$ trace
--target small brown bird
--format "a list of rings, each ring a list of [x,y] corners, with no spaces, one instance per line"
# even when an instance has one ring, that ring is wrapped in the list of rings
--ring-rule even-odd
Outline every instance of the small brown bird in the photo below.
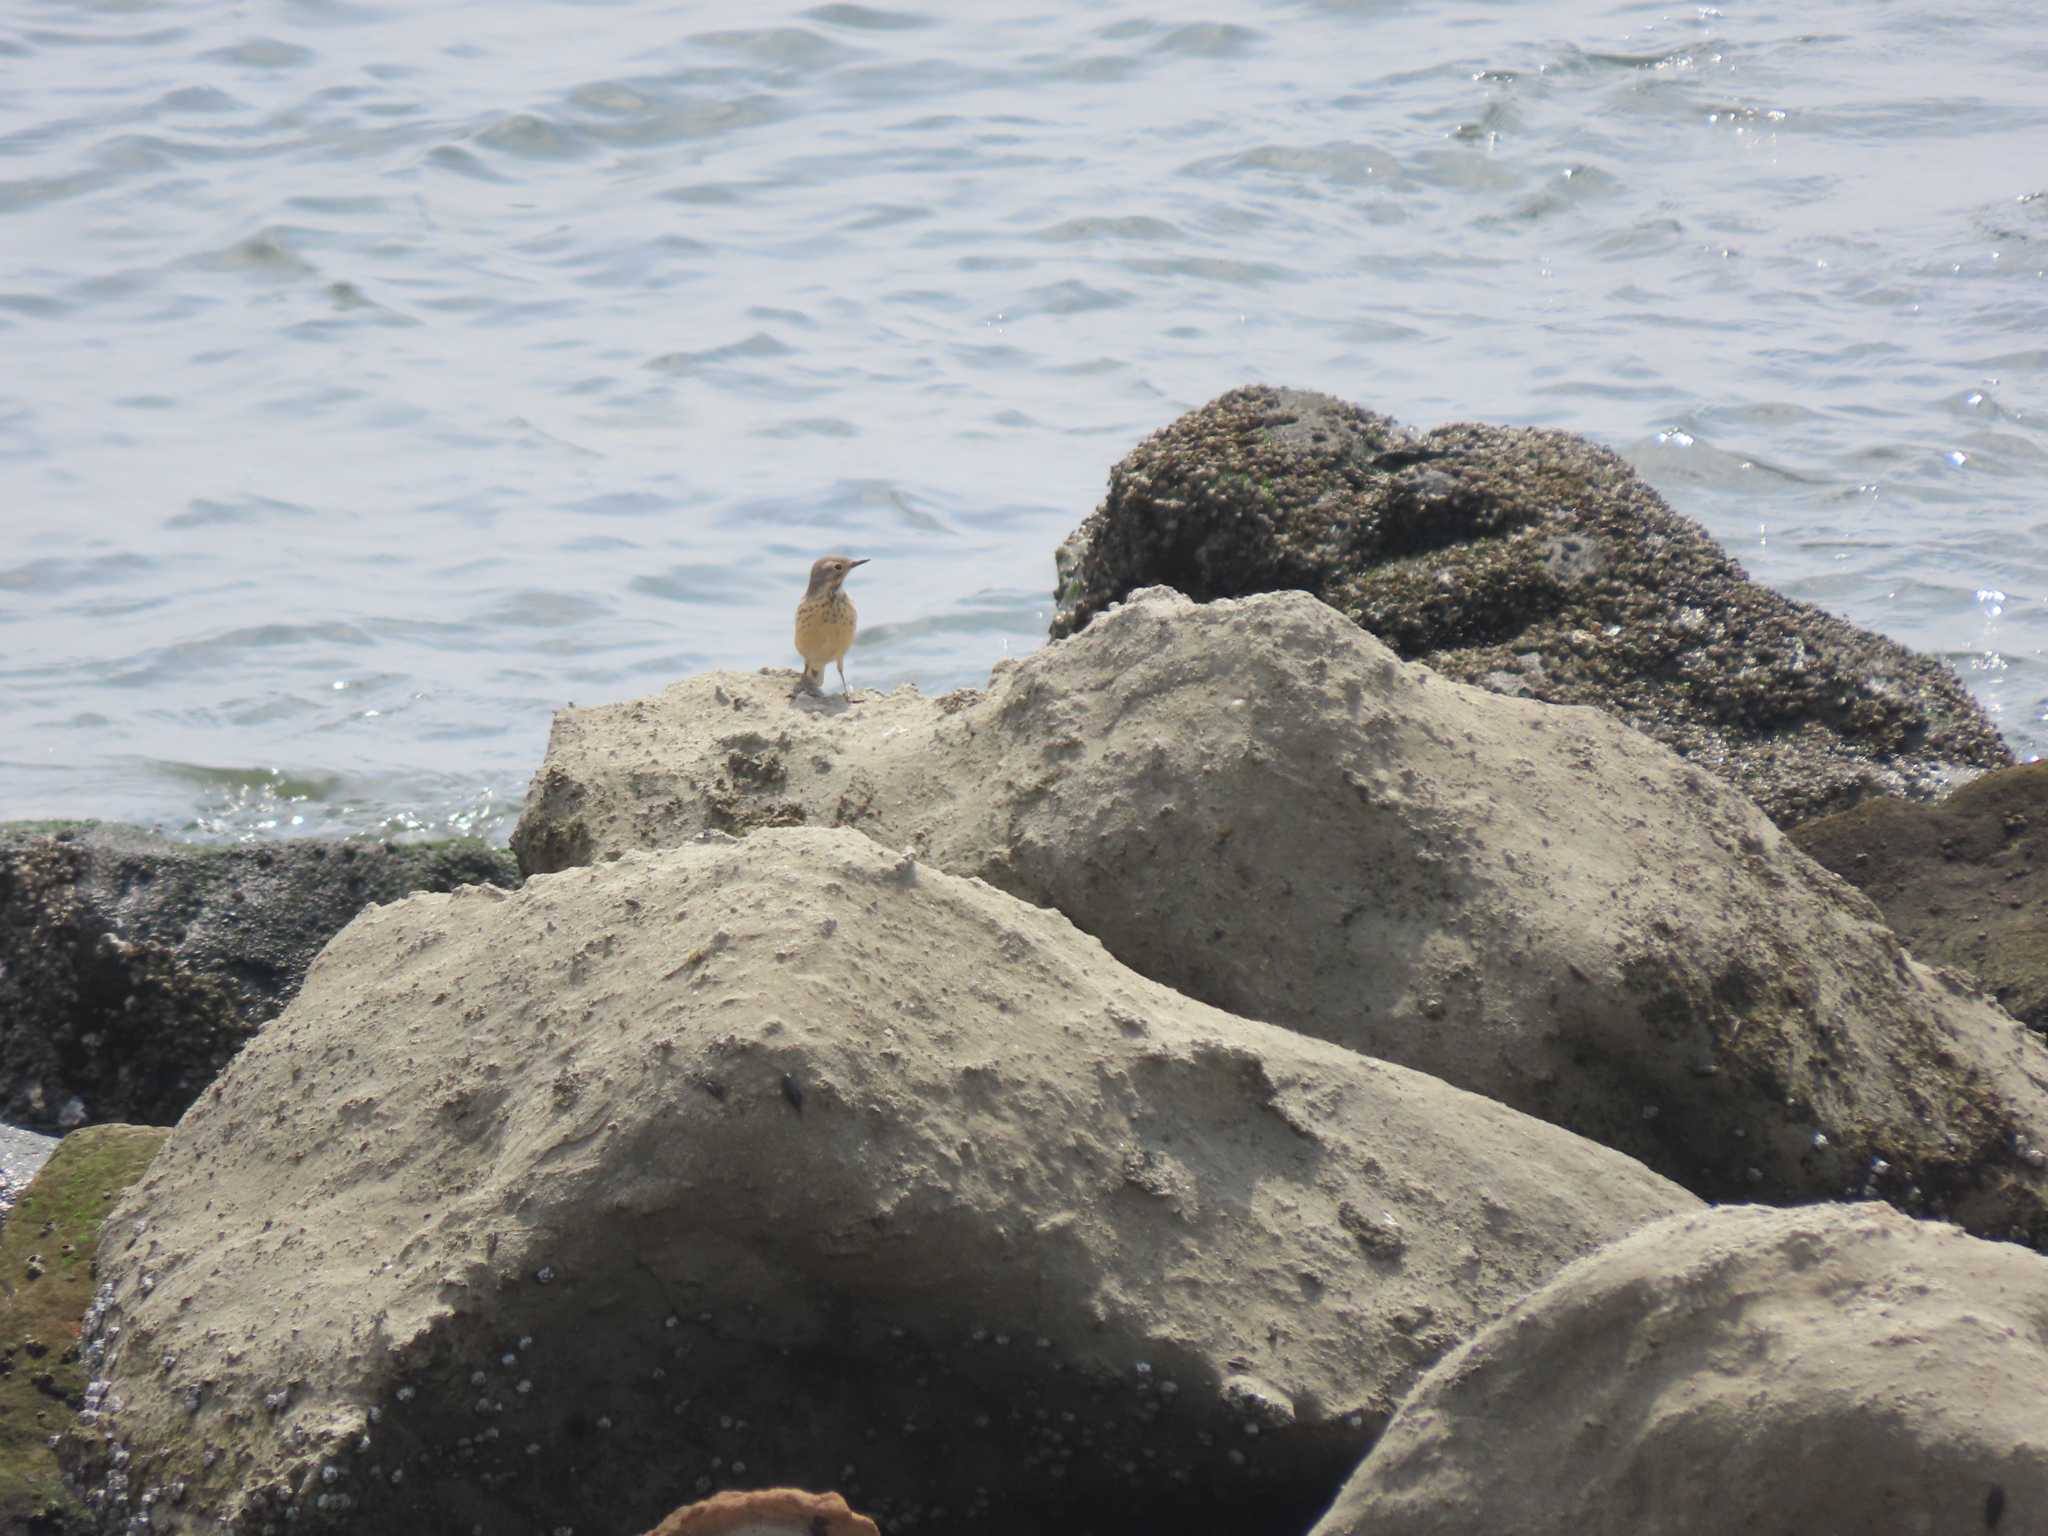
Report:
[[[850,570],[869,561],[829,555],[816,561],[811,570],[808,588],[796,611],[794,631],[796,647],[805,662],[800,689],[820,693],[824,667],[828,662],[837,666],[845,696],[851,698],[842,663],[856,636],[857,616],[854,604],[841,588]]]

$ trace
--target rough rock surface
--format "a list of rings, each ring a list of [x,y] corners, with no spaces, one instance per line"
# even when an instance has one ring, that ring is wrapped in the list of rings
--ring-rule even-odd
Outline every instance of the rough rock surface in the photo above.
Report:
[[[366,911],[322,953],[298,997],[200,1098],[108,1224],[99,1252],[104,1299],[87,1337],[104,1379],[67,1460],[113,1524],[155,1490],[154,1531],[253,1531],[287,1518],[295,1531],[642,1530],[679,1502],[735,1484],[836,1485],[887,1529],[1157,1533],[1200,1527],[1295,1536],[1330,1499],[1423,1366],[1571,1259],[1645,1221],[1698,1203],[1630,1160],[1424,1076],[1206,1008],[1129,972],[1058,915],[899,857],[852,832],[793,828],[533,879],[515,896],[480,887]]]
[[[229,847],[178,844],[133,827],[92,823],[0,823],[0,1117],[49,1131],[107,1119],[169,1124],[256,1029],[285,1006],[317,950],[365,904],[474,881],[517,883],[516,867],[507,855],[473,840],[402,845],[311,839]]]
[[[2037,1030],[2048,1031],[2048,763],[2036,763],[1984,775],[1931,807],[1882,799],[1794,828],[1789,835],[1806,853],[1869,895],[1917,956],[1972,971],[2008,1011]]]
[[[1429,1372],[1312,1536],[1454,1536],[1511,1531],[1524,1536],[1723,1536],[1737,1532],[2042,1533],[2048,1522],[2048,1259],[2009,1245],[1981,1242],[1944,1225],[1914,1222],[1879,1204],[1782,1210],[1735,1206],[1658,1223],[1572,1267]]]
[[[672,1512],[646,1536],[880,1536],[874,1522],[851,1510],[842,1496],[789,1489],[725,1492]]]
[[[70,1423],[81,1404],[87,1380],[79,1356],[78,1325],[93,1297],[92,1261],[100,1224],[119,1194],[139,1176],[168,1133],[163,1128],[112,1125],[86,1128],[63,1139],[27,1187],[0,1234],[0,1531],[10,1536],[66,1536],[90,1528],[85,1512],[64,1487],[49,1439]]]
[[[1622,1149],[1709,1198],[1799,1199],[1875,1192],[1992,1234],[2048,1241],[2048,1049],[1987,1000],[1913,962],[1867,901],[1806,859],[1746,798],[1606,715],[1492,694],[1406,663],[1316,599],[1292,592],[1201,605],[1153,588],[1066,641],[996,670],[989,690],[927,701],[904,691],[832,712],[790,705],[784,680],[720,674],[690,679],[649,700],[560,714],[514,841],[528,868],[678,843],[701,829],[801,820],[845,825],[1064,913],[1133,968],[1210,1003],[1412,1066]]]
[[[1145,440],[1112,470],[1107,498],[1061,548],[1054,637],[1070,634],[1135,588],[1168,584],[1200,600],[1293,588],[1315,593],[1410,658],[1503,692],[1606,709],[1743,789],[1783,826],[1846,806],[1873,794],[1931,796],[1960,769],[2009,765],[2010,749],[1955,675],[1941,663],[1755,583],[1696,523],[1677,514],[1615,454],[1565,432],[1463,423],[1417,432],[1327,395],[1259,386],[1231,391]]]

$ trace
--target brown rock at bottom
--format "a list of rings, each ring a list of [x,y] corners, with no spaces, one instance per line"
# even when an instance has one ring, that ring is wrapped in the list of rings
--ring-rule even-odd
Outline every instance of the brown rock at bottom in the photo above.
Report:
[[[876,1523],[851,1509],[838,1493],[816,1494],[797,1489],[777,1488],[746,1491],[730,1490],[675,1510],[648,1532],[646,1536],[880,1536]]]

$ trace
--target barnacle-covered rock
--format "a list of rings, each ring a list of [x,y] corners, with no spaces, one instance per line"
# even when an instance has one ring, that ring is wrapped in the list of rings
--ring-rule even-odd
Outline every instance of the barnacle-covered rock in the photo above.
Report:
[[[1107,498],[1061,547],[1054,637],[1070,634],[1137,588],[1168,584],[1199,600],[1294,588],[1314,593],[1399,651],[1456,678],[1537,699],[1602,707],[1734,784],[1783,826],[1877,795],[1932,796],[1961,772],[2009,765],[2012,756],[1983,709],[1945,664],[1754,582],[1695,522],[1676,513],[1618,455],[1564,431],[1463,423],[1418,432],[1328,395],[1256,385],[1231,391],[1146,438],[1110,472]]]
[[[1522,1536],[1723,1536],[1732,1532],[2037,1532],[2048,1528],[2048,1450],[2041,1407],[2048,1398],[2048,1258],[1869,1204],[1784,1210],[1733,1206],[1657,1223],[1573,1266],[1431,1370],[1312,1536],[1452,1536],[1511,1531]]]
[[[529,869],[540,854],[597,860],[772,816],[853,825],[882,843],[1060,910],[1132,968],[1207,1002],[1423,1070],[1625,1151],[1710,1199],[1883,1197],[1989,1235],[2048,1241],[2048,1050],[1983,996],[1914,962],[1868,901],[1820,869],[1729,785],[1601,712],[1502,696],[1403,661],[1325,604],[1295,592],[1202,604],[1149,588],[1070,639],[997,669],[987,690],[927,701],[903,691],[828,715],[792,707],[773,679],[719,673],[685,680],[651,699],[560,713],[516,836]]]
[[[1696,1200],[1623,1156],[1411,1071],[1204,1006],[1128,971],[1062,917],[839,830],[771,829],[530,880],[516,895],[478,887],[366,911],[322,953],[297,999],[193,1106],[102,1236],[89,1421],[64,1454],[111,1529],[149,1504],[151,1531],[295,1531],[642,1530],[682,1501],[738,1485],[836,1486],[887,1529],[1148,1536],[1197,1528],[1296,1536],[1328,1500],[1426,1364],[1575,1256]]]
[[[517,882],[517,870],[503,852],[472,839],[410,844],[311,838],[229,847],[180,844],[137,828],[108,823],[0,823],[0,1117],[55,1132],[106,1119],[167,1124],[176,1119],[248,1036],[285,1006],[319,948],[364,905],[474,881]]]

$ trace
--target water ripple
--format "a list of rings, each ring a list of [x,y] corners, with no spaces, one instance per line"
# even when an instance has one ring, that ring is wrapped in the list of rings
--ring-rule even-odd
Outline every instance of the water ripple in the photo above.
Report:
[[[1256,0],[1215,20],[1145,5],[779,6],[697,22],[655,3],[431,9],[373,0],[299,0],[265,11],[31,1],[0,38],[10,68],[0,100],[0,452],[9,495],[0,555],[0,701],[19,724],[0,769],[0,812],[135,815],[209,835],[507,826],[556,705],[647,692],[688,668],[788,663],[787,613],[810,560],[830,548],[862,553],[860,686],[968,684],[1042,635],[1052,547],[1097,500],[1110,463],[1180,411],[1248,378],[1322,387],[1409,420],[1533,420],[1612,441],[1762,578],[1952,659],[2023,751],[2048,745],[2048,212],[2029,147],[2048,138],[2040,31],[2020,8],[1671,12],[1633,0],[1508,3],[1439,13],[1387,0]]]

